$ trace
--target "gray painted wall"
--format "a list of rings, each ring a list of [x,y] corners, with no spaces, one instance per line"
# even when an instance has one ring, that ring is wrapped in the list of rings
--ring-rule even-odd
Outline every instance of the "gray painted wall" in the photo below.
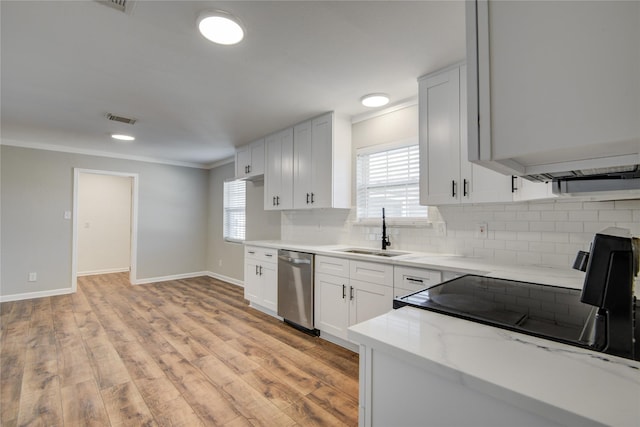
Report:
[[[139,211],[138,228],[137,279],[142,279],[197,272],[206,270],[208,222],[207,223],[209,171],[191,168],[15,147],[2,145],[1,149],[1,244],[2,266],[0,288],[0,295],[4,297],[19,294],[38,292],[48,292],[71,288],[72,221],[63,219],[63,211],[71,211],[73,200],[73,168],[80,168],[115,171],[139,174]],[[38,272],[38,282],[27,282],[28,272]]]
[[[209,179],[209,233],[207,263],[208,270],[237,282],[244,282],[244,248],[242,244],[227,242],[223,240],[223,184],[225,180],[233,178],[235,172],[233,162],[210,170]],[[280,240],[281,218],[280,212],[274,211],[264,211],[264,185],[262,181],[254,182],[248,181],[246,190],[247,240]]]

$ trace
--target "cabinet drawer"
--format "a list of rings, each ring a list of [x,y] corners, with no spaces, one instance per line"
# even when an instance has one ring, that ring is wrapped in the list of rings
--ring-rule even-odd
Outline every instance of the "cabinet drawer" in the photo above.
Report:
[[[423,269],[408,267],[400,267],[396,266],[394,269],[394,286],[398,291],[394,290],[394,295],[399,296],[399,290],[408,291],[403,293],[405,294],[418,291],[422,289],[428,288],[442,282],[442,272],[435,270]]]
[[[277,249],[267,248],[252,246],[245,246],[245,259],[251,259],[263,263],[277,263]]]
[[[350,272],[349,277],[356,280],[393,287],[393,266],[391,265],[357,261],[351,261],[350,266]]]
[[[318,273],[322,273],[347,278],[349,277],[349,259],[331,257],[323,256],[315,256],[315,271]]]

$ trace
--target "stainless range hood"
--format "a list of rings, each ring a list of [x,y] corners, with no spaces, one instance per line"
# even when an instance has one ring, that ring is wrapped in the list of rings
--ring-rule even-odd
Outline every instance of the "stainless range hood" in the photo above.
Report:
[[[527,175],[523,177],[533,181],[549,182],[553,183],[552,190],[554,194],[562,196],[596,196],[606,192],[610,196],[623,194],[629,197],[636,197],[640,198],[640,165],[625,166],[604,168],[586,169],[577,171],[546,173]]]

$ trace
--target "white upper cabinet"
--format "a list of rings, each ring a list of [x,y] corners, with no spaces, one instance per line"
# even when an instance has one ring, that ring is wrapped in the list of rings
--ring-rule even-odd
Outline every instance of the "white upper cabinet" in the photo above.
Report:
[[[419,132],[420,154],[420,202],[424,205],[441,205],[463,203],[496,202],[512,201],[510,177],[470,163],[467,159],[466,122],[466,81],[460,77],[465,75],[465,65],[448,68],[441,72],[419,79]]]
[[[293,208],[293,128],[289,128],[265,138],[265,171],[264,210],[284,210]]]
[[[236,150],[235,161],[235,166],[236,178],[248,178],[263,175],[265,166],[265,144],[264,139],[260,139],[244,146],[240,147]]]
[[[640,1],[468,1],[467,6],[467,54],[469,94],[469,159],[508,174],[524,175],[636,164],[640,162]]]
[[[337,117],[332,112],[322,116],[295,126],[293,140],[294,152],[293,173],[293,205],[293,209],[330,208],[351,208],[351,123],[346,119]]]

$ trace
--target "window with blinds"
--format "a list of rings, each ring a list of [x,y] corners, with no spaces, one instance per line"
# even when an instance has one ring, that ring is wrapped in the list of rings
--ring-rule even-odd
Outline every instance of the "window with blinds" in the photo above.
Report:
[[[379,151],[357,153],[357,215],[359,220],[365,220],[371,218],[380,218],[384,206],[386,218],[427,220],[427,206],[419,206],[419,145],[415,144],[391,148],[383,148]]]
[[[245,201],[246,199],[246,182],[241,180],[229,181],[224,182],[223,209],[223,235],[225,240],[236,242],[245,241],[246,219]]]

